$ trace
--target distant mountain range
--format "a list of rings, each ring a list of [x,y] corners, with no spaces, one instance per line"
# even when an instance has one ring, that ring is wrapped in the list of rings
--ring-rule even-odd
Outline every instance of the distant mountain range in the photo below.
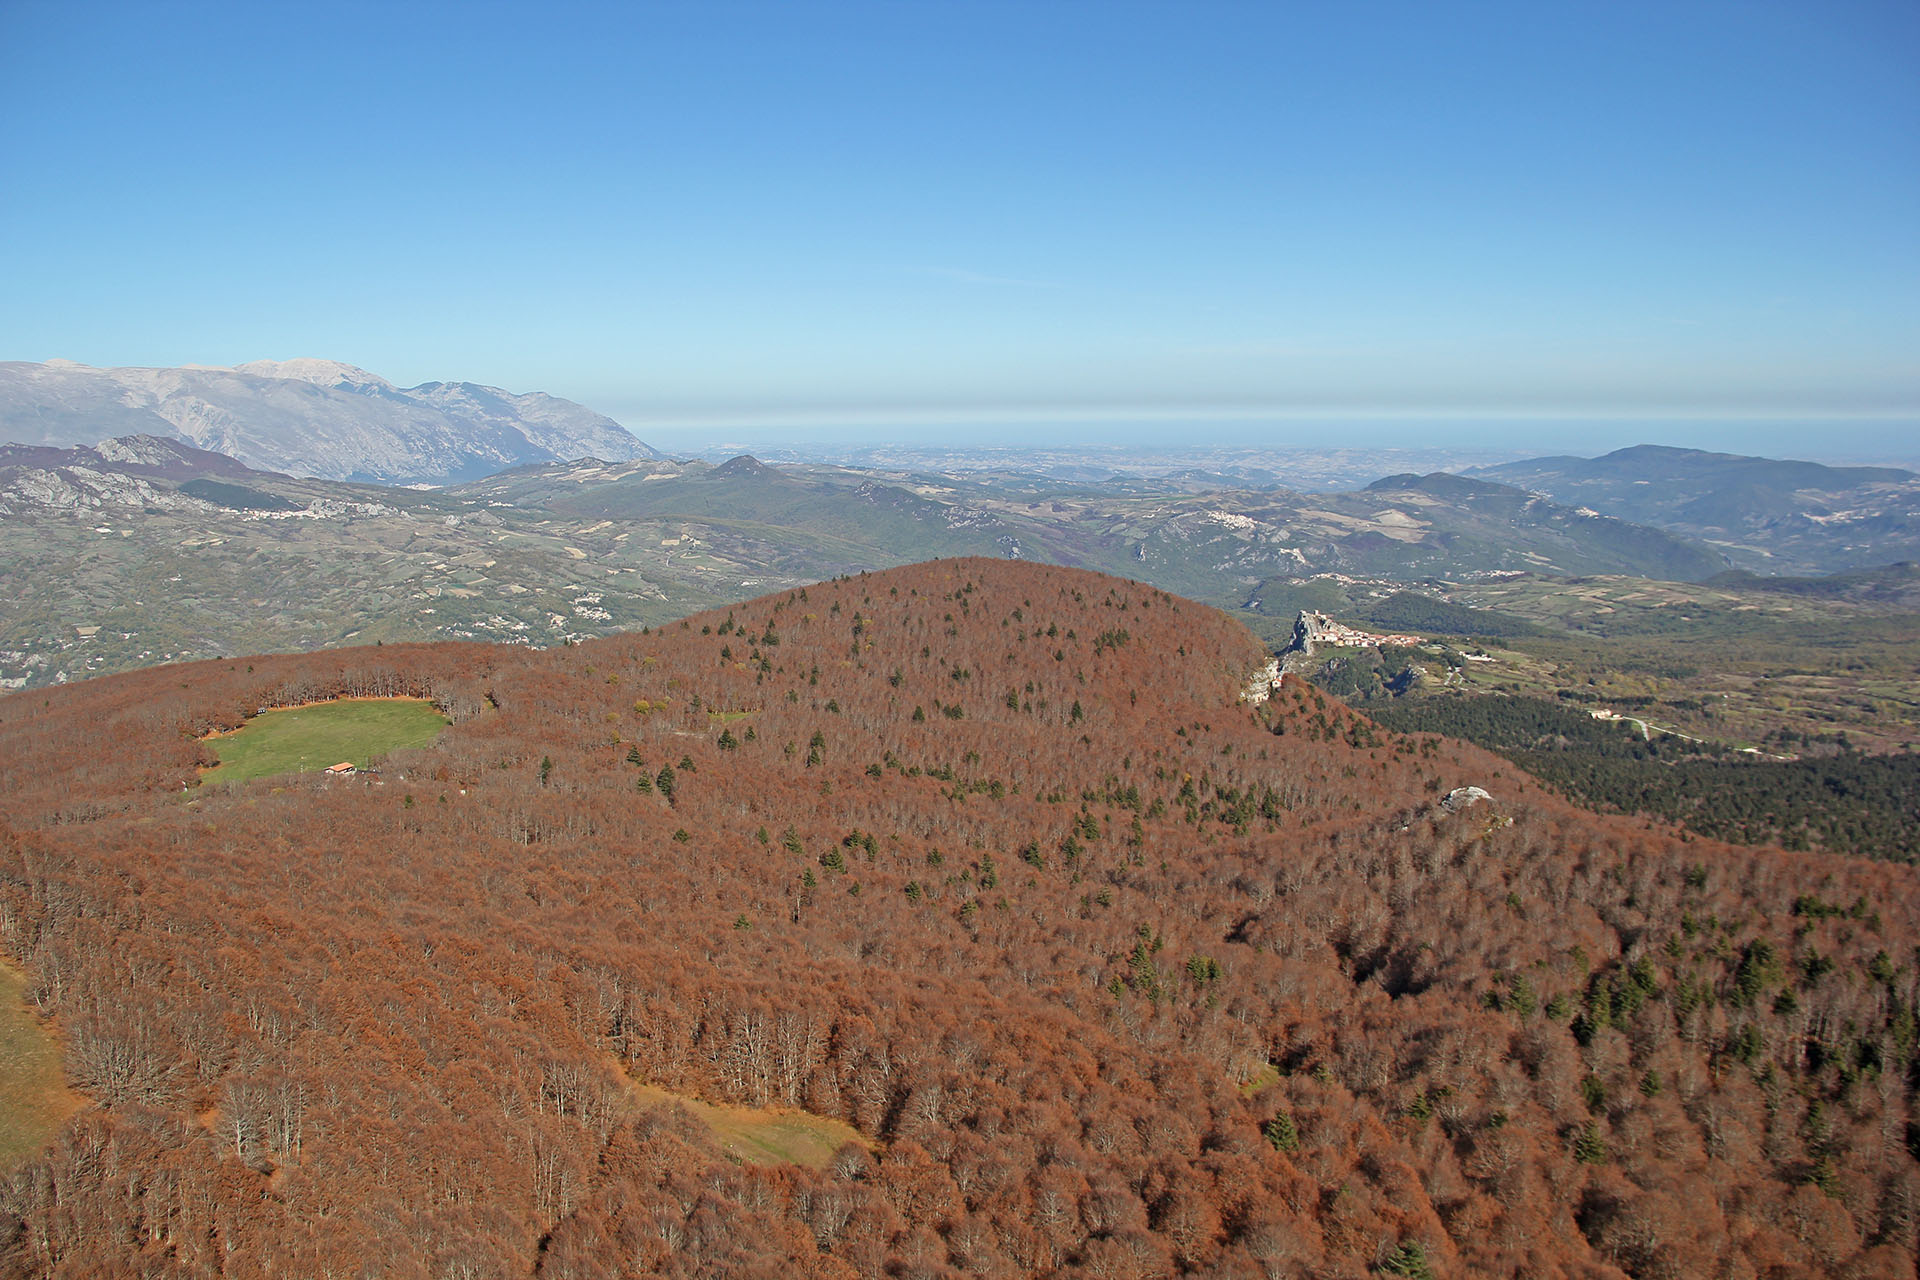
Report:
[[[991,469],[938,469],[668,460],[579,405],[463,384],[429,384],[403,391],[350,366],[306,361],[228,370],[86,370],[64,365],[0,365],[0,408],[36,422],[33,442],[0,447],[0,683],[15,687],[196,655],[453,636],[550,644],[668,620],[754,592],[933,558],[972,555],[1037,560],[1116,573],[1239,611],[1253,623],[1289,622],[1296,600],[1318,600],[1333,579],[1447,592],[1435,584],[1614,575],[1699,584],[1731,571],[1816,575],[1920,558],[1920,479],[1909,473],[1640,447],[1597,459],[1539,459],[1468,475],[1399,473],[1356,491],[1305,493],[1246,482],[1202,489],[1193,474],[1075,476],[1002,459]],[[159,409],[206,428],[216,393],[251,416],[226,423],[219,453],[187,442]],[[304,448],[306,461],[252,466],[229,455],[238,440]],[[118,415],[157,429],[73,446],[51,442]],[[1438,619],[1423,603],[1422,626],[1499,635],[1496,617]],[[427,492],[390,482],[424,475],[454,481]],[[1716,485],[1745,486],[1726,501]]]
[[[1467,474],[1516,486],[1571,504],[1699,539],[1716,547],[1740,568],[1769,574],[1830,573],[1920,558],[1920,475],[1894,467],[1847,467],[1643,445],[1592,458],[1557,456],[1469,469]]]
[[[1108,452],[1075,466],[1070,451],[901,447],[866,451],[863,464],[671,463],[612,420],[568,400],[462,382],[431,382],[403,389],[352,365],[316,358],[222,367],[96,369],[64,361],[0,364],[0,440],[50,448],[93,446],[122,437],[173,438],[271,473],[359,483],[449,486],[503,476],[486,500],[550,503],[558,515],[695,520],[760,539],[745,571],[833,572],[835,560],[871,567],[932,555],[997,553],[1177,579],[1162,585],[1216,600],[1222,574],[1258,583],[1280,572],[1443,575],[1492,570],[1577,574],[1623,573],[1695,582],[1731,567],[1767,575],[1830,574],[1920,558],[1920,474],[1891,467],[1847,467],[1643,445],[1592,458],[1560,456],[1381,479],[1359,492],[1303,496],[1287,488],[1284,458],[1203,451],[1193,468]],[[1328,479],[1326,457],[1293,484]],[[1335,473],[1351,475],[1359,456],[1341,458]]]
[[[466,382],[431,382],[404,390],[352,365],[317,359],[254,362],[231,368],[95,368],[65,361],[0,363],[0,441],[46,446],[92,445],[130,435],[173,437],[265,470],[327,479],[399,484],[447,484],[527,463],[593,456],[621,461],[658,455],[615,422],[575,403],[539,392],[520,394]]]
[[[1279,489],[1189,491],[1180,478],[1115,486],[1032,477],[901,473],[812,465],[773,467],[745,455],[715,467],[704,463],[555,464],[512,470],[460,488],[459,493],[582,520],[684,522],[711,546],[749,539],[804,555],[849,555],[848,568],[897,564],[934,556],[977,554],[1034,559],[1124,573],[1203,599],[1228,600],[1239,588],[1282,572],[1412,576],[1482,572],[1621,573],[1676,579],[1708,578],[1729,566],[1709,549],[1671,534],[1568,508],[1508,486],[1444,475],[1391,477],[1357,493],[1301,494]],[[811,571],[837,571],[834,565],[813,560]]]
[[[956,476],[766,464],[745,455],[722,464],[646,459],[536,463],[433,492],[262,472],[175,439],[144,435],[73,447],[0,446],[0,683],[15,687],[188,657],[386,640],[456,637],[551,644],[670,620],[754,592],[936,557],[983,555],[1101,568],[1264,617],[1247,602],[1275,580],[1334,574],[1410,581],[1523,573],[1707,578],[1728,568],[1712,551],[1678,536],[1565,507],[1506,486],[1445,475],[1392,477],[1365,491],[1316,494],[1240,489],[1191,494],[1176,477],[1156,493],[1145,480],[1118,487],[1025,476]]]

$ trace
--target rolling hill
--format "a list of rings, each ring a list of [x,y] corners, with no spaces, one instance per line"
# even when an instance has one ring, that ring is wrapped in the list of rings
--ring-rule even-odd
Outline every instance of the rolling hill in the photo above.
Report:
[[[1426,735],[1394,735],[1292,680],[1268,689],[1262,646],[1231,618],[1141,583],[1039,564],[965,558],[810,584],[647,630],[545,651],[471,644],[400,645],[156,668],[1,702],[0,801],[0,939],[64,1043],[69,1077],[91,1101],[0,1186],[0,1268],[11,1274],[315,1275],[365,1266],[403,1275],[1452,1276],[1910,1275],[1913,1267],[1916,887],[1912,868],[1719,844],[1573,808],[1489,753]],[[216,741],[261,708],[360,694],[428,696],[453,726],[347,782],[309,775],[195,787]],[[828,1155],[728,1146],[749,1125],[851,1136]]]
[[[1643,445],[1591,459],[1557,456],[1472,469],[1469,474],[1523,487],[1564,503],[1586,506],[1626,520],[1665,529],[1713,544],[1740,568],[1768,574],[1826,574],[1867,568],[1920,557],[1920,476],[1899,468],[1850,467]]]
[[[1677,578],[1704,577],[1727,570],[1725,560],[1687,539],[1572,510],[1504,486],[1444,477],[1389,477],[1358,493],[1297,494],[1283,490],[1221,489],[1195,493],[1184,487],[1049,481],[1038,477],[892,472],[800,464],[774,467],[744,455],[718,466],[702,463],[558,464],[518,469],[460,487],[458,495],[494,503],[535,506],[583,519],[674,520],[785,539],[820,534],[868,551],[853,567],[877,567],[932,555],[986,553],[1130,573],[1202,598],[1226,600],[1241,587],[1284,572],[1418,576],[1483,572],[1636,573]]]
[[[145,436],[70,448],[0,446],[0,682],[22,688],[159,661],[376,640],[483,638],[549,645],[663,621],[765,589],[937,557],[986,554],[1126,573],[1219,605],[1241,606],[1269,580],[1332,574],[1420,578],[1528,571],[1711,575],[1726,567],[1694,543],[1478,482],[1398,477],[1359,493],[1137,491],[1022,478],[971,478],[766,464],[745,456],[718,465],[657,459],[536,463],[432,492],[264,473],[170,438]]]

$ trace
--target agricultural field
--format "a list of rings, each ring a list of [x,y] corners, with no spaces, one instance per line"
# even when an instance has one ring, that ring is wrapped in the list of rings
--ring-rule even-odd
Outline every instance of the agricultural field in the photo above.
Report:
[[[390,751],[429,745],[449,723],[429,701],[409,698],[367,698],[342,700],[270,711],[251,718],[237,730],[210,739],[220,763],[202,773],[202,782],[241,782],[262,777],[322,770],[343,761],[362,769]]]

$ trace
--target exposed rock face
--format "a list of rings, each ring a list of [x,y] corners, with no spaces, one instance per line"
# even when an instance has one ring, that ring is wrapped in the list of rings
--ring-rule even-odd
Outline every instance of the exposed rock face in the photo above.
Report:
[[[1460,812],[1482,801],[1489,801],[1493,798],[1489,792],[1477,786],[1466,786],[1453,789],[1441,800],[1441,808],[1450,813]]]
[[[429,383],[402,390],[376,375],[333,360],[257,361],[234,368],[99,369],[67,362],[0,363],[0,439],[32,445],[86,445],[133,434],[181,439],[261,469],[331,479],[440,484],[483,476],[516,465],[593,456],[619,460],[659,456],[612,420],[571,402],[540,393],[519,394],[470,383]]]
[[[0,474],[0,513],[12,514],[16,508],[38,508],[74,512],[89,508],[118,507],[212,511],[213,505],[157,486],[145,478],[79,467],[57,469],[23,468],[10,474]]]
[[[91,508],[130,507],[147,509],[213,511],[214,505],[178,491],[175,486],[163,482],[191,475],[245,473],[233,460],[151,435],[106,441],[96,448],[61,449],[23,446],[0,446],[0,515],[35,509],[75,512]]]
[[[1424,643],[1422,637],[1407,635],[1379,635],[1362,631],[1336,622],[1328,614],[1303,610],[1296,620],[1291,641],[1284,653],[1311,657],[1316,645],[1324,644],[1345,647],[1367,647],[1385,644],[1408,646]]]
[[[1297,617],[1289,649],[1304,655],[1311,655],[1316,643],[1325,642],[1331,639],[1332,621],[1327,615],[1303,610]]]
[[[1282,677],[1281,662],[1277,658],[1270,661],[1252,675],[1240,695],[1242,701],[1255,705],[1259,705],[1269,700]]]
[[[115,509],[211,514],[238,509],[329,518],[353,516],[405,516],[406,512],[382,502],[329,498],[288,498],[249,487],[247,483],[286,482],[287,477],[251,471],[229,457],[172,440],[149,436],[137,436],[68,449],[0,444],[0,516],[45,511],[74,514]]]

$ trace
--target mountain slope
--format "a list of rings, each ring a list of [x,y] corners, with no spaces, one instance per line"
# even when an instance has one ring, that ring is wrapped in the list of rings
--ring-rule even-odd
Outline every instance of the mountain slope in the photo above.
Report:
[[[1225,490],[1195,494],[1183,488],[1057,484],[1038,490],[1032,483],[799,465],[774,467],[745,456],[721,465],[540,466],[491,477],[459,491],[492,502],[538,505],[581,518],[673,519],[819,534],[871,550],[851,567],[877,567],[926,556],[991,553],[1140,575],[1170,589],[1221,602],[1261,579],[1284,573],[1429,574],[1519,570],[1567,573],[1630,573],[1673,578],[1707,577],[1728,567],[1713,552],[1684,538],[1572,510],[1505,486],[1448,477],[1390,477],[1359,493],[1296,494],[1282,490]]]
[[[1442,503],[1495,547],[1508,546],[1544,571],[1575,574],[1624,573],[1676,581],[1697,581],[1724,571],[1727,563],[1716,552],[1689,539],[1587,509],[1550,502],[1509,485],[1437,473],[1426,476],[1389,476],[1368,486],[1366,493],[1418,494]]]
[[[0,782],[0,938],[65,1036],[72,1077],[94,1100],[4,1191],[0,1260],[19,1274],[326,1274],[377,1259],[394,1275],[1337,1276],[1910,1275],[1915,990],[1920,898],[1912,869],[1719,845],[1579,812],[1484,752],[1427,736],[1397,737],[1290,681],[1260,707],[1239,700],[1264,651],[1226,616],[1136,583],[1042,565],[962,559],[810,585],[643,632],[538,653],[474,645],[403,646],[168,667],[0,704]],[[345,694],[428,695],[457,722],[438,742],[347,783],[309,776],[194,789],[195,770],[254,709]],[[737,1163],[681,1099],[851,1125],[860,1137],[817,1165]]]
[[[202,494],[226,492],[242,502],[247,494],[261,501],[255,510],[292,509],[296,505],[258,489],[236,488],[233,483],[257,479],[270,484],[287,478],[255,472],[226,455],[195,448],[175,439],[135,435],[68,449],[46,446],[0,445],[0,516],[25,516],[49,512],[82,513],[104,509],[138,510],[144,514],[169,510],[205,514],[233,502],[211,501]]]
[[[261,472],[176,440],[145,436],[73,448],[0,446],[0,688],[28,687],[154,661],[379,639],[492,638],[554,644],[661,621],[764,589],[936,557],[983,554],[1123,572],[1216,604],[1248,607],[1251,596],[1284,596],[1282,579],[1329,573],[1415,580],[1521,570],[1706,576],[1722,567],[1695,546],[1667,534],[1583,514],[1485,482],[1400,477],[1362,493],[1303,495],[1272,491],[1126,493],[807,466],[772,467],[745,456],[718,466],[656,459],[533,464],[430,493]],[[311,376],[337,381],[336,368],[307,366]]]
[[[554,644],[671,618],[740,594],[742,580],[678,562],[653,526],[601,527],[404,488],[310,479],[252,470],[229,458],[163,437],[134,437],[68,449],[0,445],[0,689],[19,689],[142,665],[236,652],[453,637]]]
[[[1873,484],[1904,483],[1919,479],[1912,471],[1885,467],[1832,466],[1808,461],[1775,459],[1655,445],[1627,447],[1593,459],[1566,456],[1548,457],[1472,469],[1471,474],[1522,477],[1558,477],[1569,483],[1670,483],[1702,487],[1723,485],[1734,480],[1777,491],[1812,490],[1832,492]],[[1651,512],[1665,496],[1656,491],[1642,497]]]
[[[170,435],[265,470],[317,477],[391,483],[445,483],[529,462],[588,456],[630,459],[654,454],[611,419],[542,393],[519,395],[470,383],[430,383],[408,390],[338,361],[303,360],[254,362],[233,368],[98,369],[66,362],[0,363],[0,439],[33,445],[89,445],[127,434]]]
[[[1920,556],[1920,476],[1897,468],[1849,467],[1642,445],[1594,458],[1550,457],[1473,469],[1470,474],[1520,486],[1563,502],[1584,505],[1618,517],[1713,542],[1741,568],[1772,574],[1830,573],[1871,567]]]

